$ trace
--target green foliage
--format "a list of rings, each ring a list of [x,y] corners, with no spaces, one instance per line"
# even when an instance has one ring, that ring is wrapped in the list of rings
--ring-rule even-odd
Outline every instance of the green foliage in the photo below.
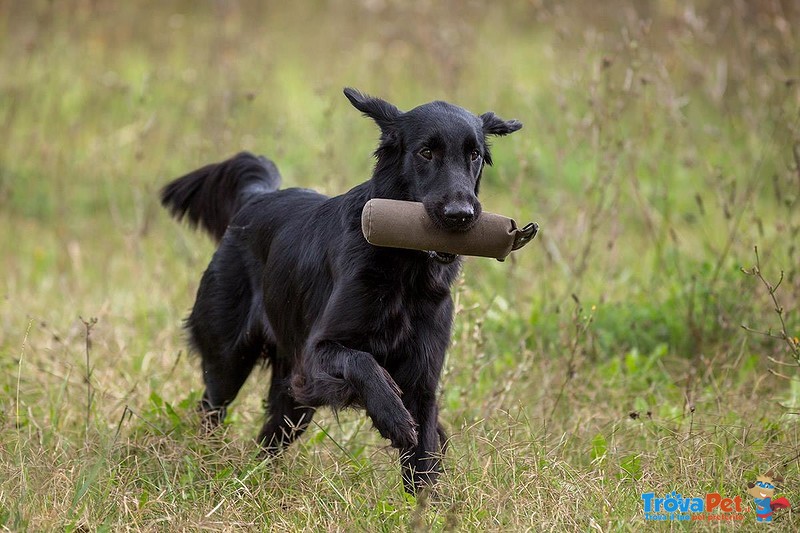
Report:
[[[0,270],[0,528],[12,530],[529,530],[641,530],[641,492],[743,495],[746,483],[772,467],[786,477],[785,495],[796,505],[799,389],[794,339],[800,336],[800,181],[799,54],[800,9],[791,2],[601,2],[412,3],[391,1],[287,3],[244,2],[139,4],[134,2],[15,2],[0,4]],[[206,238],[172,222],[157,203],[157,190],[172,177],[245,148],[275,158],[286,184],[337,194],[368,178],[378,132],[340,94],[346,84],[385,97],[404,109],[437,98],[524,122],[524,130],[493,142],[494,167],[485,169],[481,192],[484,209],[541,223],[538,239],[503,263],[469,257],[457,287],[454,332],[442,383],[441,416],[452,437],[438,490],[415,498],[403,493],[396,456],[359,412],[320,412],[302,440],[277,461],[261,458],[252,439],[261,423],[268,370],[253,373],[219,432],[202,434],[196,409],[202,387],[197,360],[187,354],[181,326],[214,245]],[[798,530],[794,511],[781,513],[772,528]],[[80,317],[96,316],[87,361],[86,330]]]

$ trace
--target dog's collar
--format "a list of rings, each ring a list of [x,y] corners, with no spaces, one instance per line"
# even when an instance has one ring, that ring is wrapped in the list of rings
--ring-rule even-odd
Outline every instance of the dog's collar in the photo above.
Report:
[[[445,264],[445,265],[453,263],[459,256],[455,254],[433,251],[427,251],[429,258],[434,260],[441,264]]]

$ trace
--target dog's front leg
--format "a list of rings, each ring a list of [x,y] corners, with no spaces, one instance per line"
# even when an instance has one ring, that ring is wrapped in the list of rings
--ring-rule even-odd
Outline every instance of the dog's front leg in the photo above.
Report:
[[[413,494],[423,488],[434,484],[441,469],[441,461],[444,451],[446,436],[438,421],[438,410],[434,392],[408,393],[406,400],[407,407],[418,424],[418,441],[416,446],[401,451],[402,474],[405,490]]]
[[[385,369],[379,365],[370,353],[348,348],[338,342],[330,341],[315,341],[304,352],[302,373],[295,375],[292,381],[292,394],[299,403],[312,406],[328,405],[339,409],[356,403],[363,406],[381,435],[391,441],[392,446],[402,450],[415,447],[417,443],[417,433],[415,421],[400,399],[400,389]]]

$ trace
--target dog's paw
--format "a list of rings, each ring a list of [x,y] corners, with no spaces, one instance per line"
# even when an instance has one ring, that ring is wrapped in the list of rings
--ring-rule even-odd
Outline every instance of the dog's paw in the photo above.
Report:
[[[418,442],[418,434],[415,425],[397,432],[394,436],[390,438],[392,447],[402,450],[410,449],[416,447]]]
[[[417,424],[407,410],[403,409],[402,412],[397,413],[398,416],[393,416],[388,422],[385,432],[379,430],[384,437],[390,440],[392,447],[402,450],[406,450],[416,447],[418,440]]]
[[[417,425],[410,413],[401,405],[372,411],[372,418],[374,426],[384,438],[388,439],[391,443],[392,447],[397,448],[402,450],[414,448],[417,444],[418,440],[417,431]],[[375,416],[377,412],[381,415]]]
[[[221,426],[226,416],[227,410],[225,406],[215,407],[211,406],[207,400],[204,399],[199,402],[197,410],[200,415],[200,426],[199,430],[201,435],[210,435],[220,426]]]

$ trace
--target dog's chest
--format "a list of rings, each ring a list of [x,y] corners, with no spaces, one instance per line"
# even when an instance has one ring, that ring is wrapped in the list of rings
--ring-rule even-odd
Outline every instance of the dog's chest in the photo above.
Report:
[[[399,299],[392,302],[384,300],[379,303],[382,310],[380,320],[376,322],[376,326],[367,340],[369,347],[368,351],[384,366],[391,366],[394,362],[414,355],[419,351],[418,338],[422,324],[417,316],[401,312],[395,312],[394,309],[402,305]]]
[[[449,292],[446,288],[442,291],[419,290],[419,288],[395,287],[389,290],[382,291],[375,300],[373,310],[374,325],[368,339],[369,351],[385,366],[392,366],[392,363],[416,357],[426,357],[431,345],[439,345],[446,344],[450,333],[450,319],[446,312],[448,308]]]

